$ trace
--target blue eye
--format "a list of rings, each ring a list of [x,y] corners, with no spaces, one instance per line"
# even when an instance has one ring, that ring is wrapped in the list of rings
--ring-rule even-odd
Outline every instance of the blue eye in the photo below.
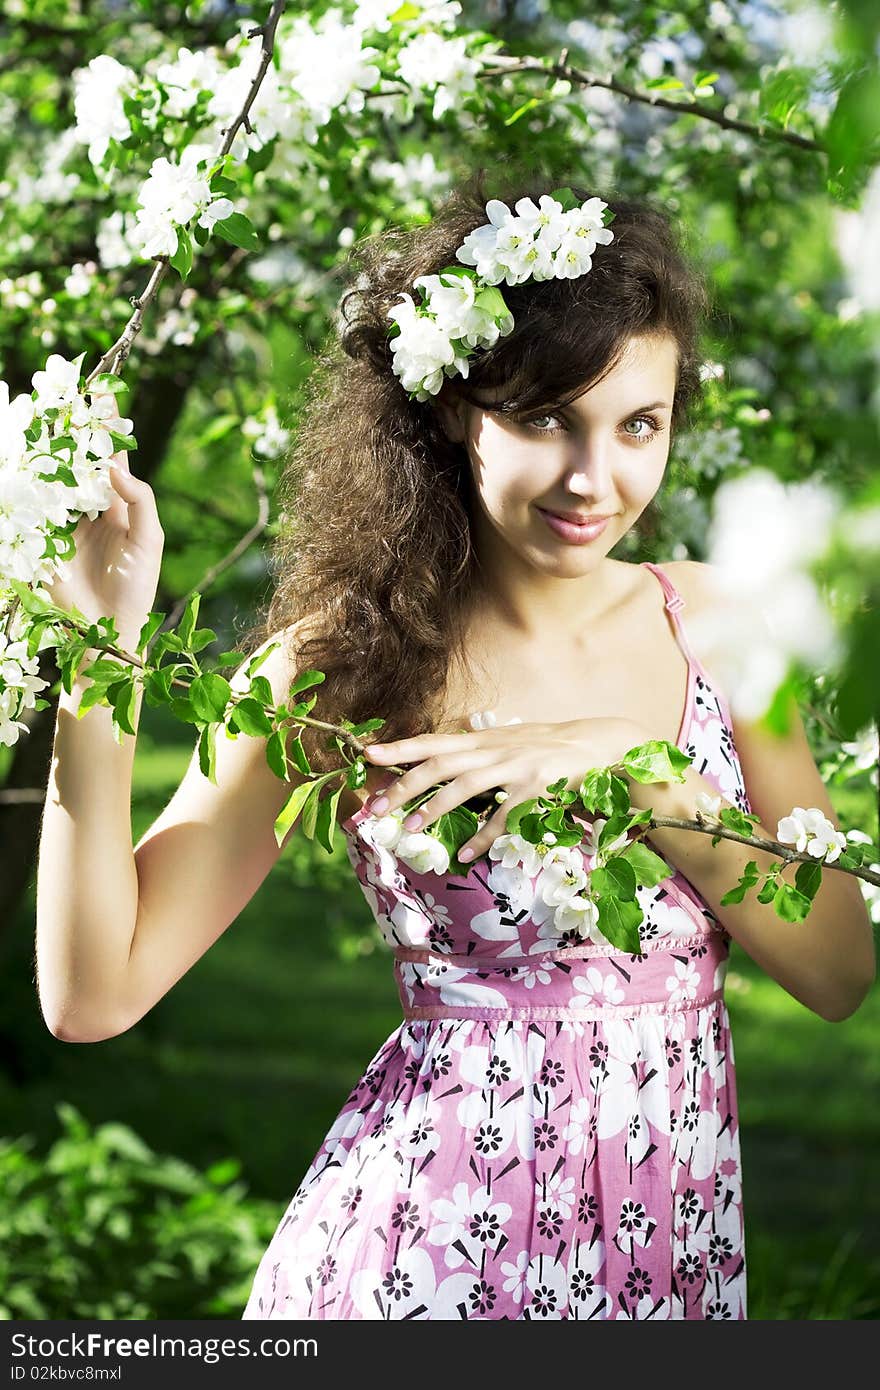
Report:
[[[634,417],[625,424],[632,424],[642,422],[647,424],[649,428],[647,432],[639,435],[629,435],[639,443],[649,442],[654,438],[660,430],[660,423],[655,417],[647,415],[643,415]]]

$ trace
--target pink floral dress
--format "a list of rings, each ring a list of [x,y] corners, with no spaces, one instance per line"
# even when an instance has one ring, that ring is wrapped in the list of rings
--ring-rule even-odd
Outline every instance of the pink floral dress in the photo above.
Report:
[[[466,876],[419,874],[369,837],[371,819],[363,808],[343,823],[350,861],[392,956],[404,1018],[375,1054],[334,1121],[259,1263],[244,1319],[745,1319],[746,1277],[734,1053],[723,989],[731,938],[687,879],[678,871],[653,888],[640,888],[642,955],[557,932],[535,882],[481,857]],[[688,646],[679,614],[684,602],[661,569],[649,564],[665,591],[667,609],[690,672],[677,744],[725,798],[750,811],[726,701]]]

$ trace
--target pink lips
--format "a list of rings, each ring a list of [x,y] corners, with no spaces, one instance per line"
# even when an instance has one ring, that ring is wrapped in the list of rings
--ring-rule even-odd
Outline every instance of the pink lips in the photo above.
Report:
[[[561,515],[539,507],[539,511],[550,528],[564,540],[574,543],[586,543],[598,537],[604,530],[611,516],[599,516],[580,521],[569,519],[573,514]]]

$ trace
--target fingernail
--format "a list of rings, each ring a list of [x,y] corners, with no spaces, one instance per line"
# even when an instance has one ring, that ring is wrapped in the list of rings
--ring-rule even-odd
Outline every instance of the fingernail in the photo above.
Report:
[[[474,858],[474,850],[469,847],[463,849],[458,852],[458,859],[463,862],[467,862]]]
[[[370,807],[371,813],[378,814],[386,810],[389,804],[389,800],[387,796],[380,796],[371,803]]]
[[[412,830],[419,828],[422,823],[422,817],[420,813],[413,813],[404,820],[403,824],[405,829]]]

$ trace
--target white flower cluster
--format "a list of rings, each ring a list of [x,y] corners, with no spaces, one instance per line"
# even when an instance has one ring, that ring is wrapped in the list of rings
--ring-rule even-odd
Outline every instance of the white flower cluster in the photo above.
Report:
[[[489,222],[470,233],[456,252],[456,259],[473,270],[450,267],[437,274],[417,277],[412,286],[425,292],[421,304],[417,306],[409,293],[401,292],[401,302],[387,313],[397,326],[391,329],[392,368],[409,394],[421,402],[440,392],[444,376],[468,375],[470,355],[478,348],[489,348],[513,330],[513,317],[496,286],[503,281],[514,286],[530,279],[574,278],[590,271],[596,245],[610,243],[614,233],[602,223],[607,204],[598,197],[567,207],[553,194],[541,196],[537,205],[531,198],[520,198],[513,212],[499,199],[490,199],[485,206]],[[556,190],[572,202],[569,190]]]
[[[11,579],[37,589],[63,571],[63,563],[45,555],[48,539],[84,513],[92,520],[108,507],[113,495],[107,464],[115,449],[107,422],[115,407],[107,394],[88,401],[80,388],[82,354],[72,362],[52,353],[43,369],[32,374],[33,394],[11,398],[7,383],[0,381],[0,612],[8,605]],[[20,611],[5,643],[0,678],[0,743],[11,745],[25,726],[16,719],[22,710],[33,706],[33,695],[45,682],[35,684],[36,668],[19,639],[26,638],[26,617]],[[113,432],[128,436],[132,431],[131,419],[113,420]],[[60,480],[59,469],[70,475]]]
[[[810,572],[814,561],[828,551],[835,528],[847,539],[839,499],[831,488],[816,479],[788,484],[763,467],[754,467],[722,482],[715,494],[708,538],[707,581],[715,591],[711,600],[690,615],[688,638],[722,683],[733,712],[753,721],[763,715],[794,659],[819,668],[832,664],[839,657],[838,638],[831,615]]]
[[[281,425],[276,408],[273,404],[268,404],[259,417],[247,417],[242,425],[242,434],[253,441],[252,446],[253,452],[259,457],[270,459],[278,458],[285,452],[290,440],[290,432]]]
[[[583,855],[595,860],[606,818],[597,817],[579,846],[558,847],[552,834],[545,835],[543,842],[536,845],[517,834],[503,834],[495,839],[487,852],[495,864],[489,875],[490,886],[516,901],[531,894],[530,916],[548,931],[560,935],[573,931],[582,938],[604,943],[606,939],[598,930],[598,909],[589,895],[589,872],[585,867]],[[368,816],[358,826],[360,836],[375,847],[388,851],[419,873],[445,874],[449,868],[449,854],[442,842],[429,831],[407,832],[402,823],[407,814],[404,807],[380,817]],[[468,719],[474,730],[498,727],[497,715],[492,709],[473,712]],[[628,837],[624,833],[603,849],[603,854],[625,848]],[[523,722],[517,715],[505,722],[505,726]],[[497,794],[498,802],[507,799],[505,792]]]
[[[821,858],[828,863],[833,863],[847,846],[846,836],[838,830],[819,808],[804,809],[796,805],[789,815],[778,820],[777,837],[782,844],[793,844],[798,852],[806,852],[817,859]]]
[[[589,894],[590,871],[583,858],[598,854],[598,841],[607,820],[596,818],[582,844],[569,847],[548,843],[534,844],[518,834],[504,834],[497,836],[487,852],[494,865],[489,875],[489,887],[515,901],[530,899],[530,917],[551,936],[573,932],[583,939],[608,944],[598,927],[598,907]],[[429,831],[407,832],[401,824],[407,812],[400,808],[381,817],[369,816],[359,823],[358,833],[370,846],[388,852],[418,873],[446,874],[449,868],[449,854],[442,842]],[[623,833],[603,849],[603,854],[624,848],[628,837]]]
[[[131,133],[131,126],[124,110],[124,95],[133,93],[138,85],[137,73],[108,55],[101,55],[92,59],[85,68],[76,70],[73,75],[75,127],[78,139],[88,144],[88,155],[92,164],[100,165],[105,157],[111,138],[123,142]]]
[[[11,746],[16,743],[21,732],[27,732],[27,725],[16,717],[25,710],[34,708],[37,693],[50,683],[38,676],[38,656],[29,657],[27,638],[11,639],[0,629],[0,745]]]
[[[185,148],[177,165],[164,156],[153,161],[148,179],[141,188],[138,198],[137,224],[131,234],[132,241],[147,260],[160,255],[173,256],[177,248],[179,226],[187,224],[198,213],[198,224],[210,231],[217,221],[227,218],[234,210],[231,199],[213,195],[202,167],[210,162],[214,154],[210,146],[194,143]]]

